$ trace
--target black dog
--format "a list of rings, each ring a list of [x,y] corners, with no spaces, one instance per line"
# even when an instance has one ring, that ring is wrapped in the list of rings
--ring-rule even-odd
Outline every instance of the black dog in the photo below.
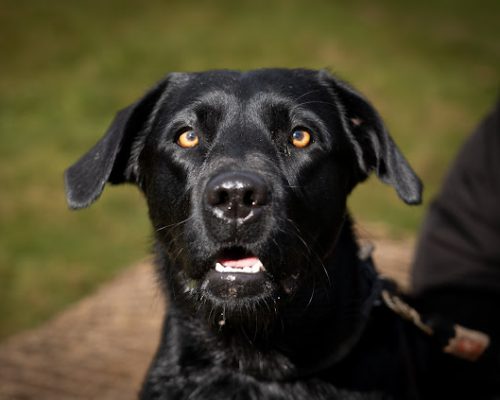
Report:
[[[420,357],[412,358],[423,344],[418,332],[407,335],[408,327],[385,308],[377,305],[381,286],[369,260],[361,260],[346,209],[346,199],[353,188],[373,171],[382,181],[394,187],[402,201],[412,205],[421,201],[421,184],[387,132],[376,110],[354,89],[324,71],[271,69],[246,72],[224,71],[170,74],[137,102],[119,112],[105,136],[66,173],[67,199],[72,208],[87,207],[98,198],[107,182],[115,184],[126,182],[136,183],[145,195],[156,238],[157,269],[171,300],[160,346],[141,392],[142,399],[292,399],[383,398],[386,394],[398,399],[417,398]]]

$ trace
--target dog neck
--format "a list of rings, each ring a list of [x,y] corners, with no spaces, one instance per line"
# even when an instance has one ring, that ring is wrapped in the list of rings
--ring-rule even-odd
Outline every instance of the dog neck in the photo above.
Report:
[[[333,248],[324,263],[330,277],[329,283],[317,288],[312,297],[310,290],[308,302],[304,309],[305,301],[304,297],[297,296],[297,304],[292,303],[290,308],[285,313],[285,334],[282,339],[292,350],[290,357],[297,368],[297,373],[301,376],[314,374],[331,366],[342,360],[357,342],[368,319],[369,312],[373,303],[373,295],[376,291],[376,274],[370,260],[363,261],[359,257],[359,248],[354,235],[350,219],[348,215]],[[307,343],[316,343],[312,347]],[[316,354],[310,349],[316,349]]]

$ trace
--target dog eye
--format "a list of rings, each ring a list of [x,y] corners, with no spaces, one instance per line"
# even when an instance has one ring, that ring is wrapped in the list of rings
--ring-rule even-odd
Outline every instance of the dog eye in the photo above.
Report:
[[[198,145],[199,141],[199,137],[194,130],[190,129],[184,131],[179,135],[177,139],[177,143],[180,147],[185,148],[192,148]]]
[[[311,140],[311,134],[309,131],[302,129],[297,129],[292,132],[291,137],[291,141],[294,146],[298,148],[304,148],[308,146],[310,144]]]

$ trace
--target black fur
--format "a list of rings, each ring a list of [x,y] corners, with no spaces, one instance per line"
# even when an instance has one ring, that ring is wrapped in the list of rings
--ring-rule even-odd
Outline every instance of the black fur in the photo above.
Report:
[[[413,358],[422,342],[418,333],[405,334],[413,330],[376,303],[378,282],[369,263],[361,260],[346,209],[346,198],[354,187],[374,171],[381,180],[391,185],[406,204],[420,203],[422,185],[386,131],[377,111],[354,89],[324,71],[271,69],[246,72],[222,71],[169,75],[137,102],[120,112],[103,138],[66,173],[67,198],[71,208],[84,208],[97,199],[106,183],[133,182],[144,192],[155,234],[158,273],[169,298],[169,308],[159,349],[141,391],[141,399],[344,399],[417,398],[420,359]],[[267,271],[256,274],[237,274],[230,279],[213,269],[217,260],[259,257]],[[306,148],[293,147],[290,136],[297,129],[310,131],[312,140]],[[187,129],[196,131],[199,145],[185,149],[177,143],[179,135]],[[233,201],[237,208],[232,215]]]

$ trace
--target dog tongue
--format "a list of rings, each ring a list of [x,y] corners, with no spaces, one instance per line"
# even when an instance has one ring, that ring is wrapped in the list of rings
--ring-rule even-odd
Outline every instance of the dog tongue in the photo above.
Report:
[[[226,259],[220,260],[220,263],[226,267],[236,268],[240,268],[251,267],[260,261],[259,258],[255,257],[246,257],[248,258],[236,259]]]

